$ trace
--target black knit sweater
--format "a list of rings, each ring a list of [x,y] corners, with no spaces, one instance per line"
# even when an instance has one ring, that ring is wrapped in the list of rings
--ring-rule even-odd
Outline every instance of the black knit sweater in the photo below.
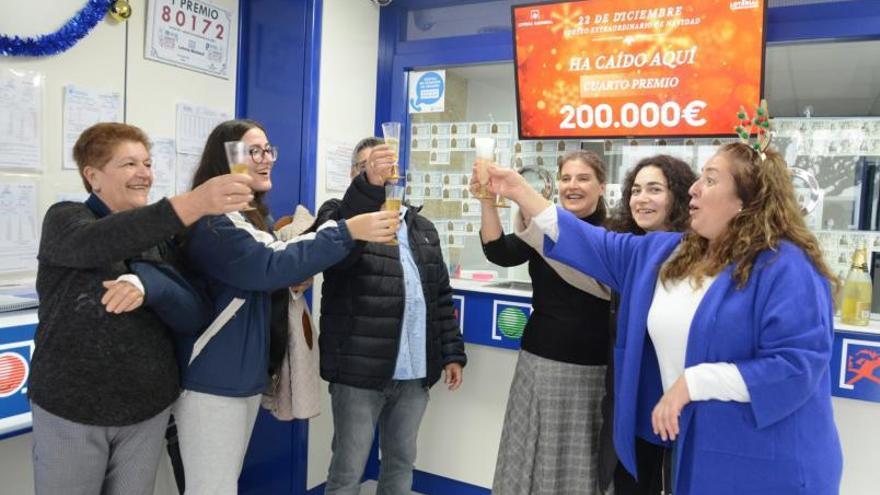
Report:
[[[608,361],[609,334],[608,330],[609,302],[582,291],[564,281],[537,252],[514,234],[502,234],[501,238],[483,244],[484,253],[490,262],[506,267],[517,266],[527,261],[533,288],[532,305],[533,311],[524,330],[521,342],[521,349],[544,358],[578,365],[605,365]],[[598,223],[599,216],[595,214],[583,220],[593,224]]]
[[[149,310],[143,307],[120,315],[108,313],[100,301],[105,290],[101,284],[129,271],[125,261],[183,231],[184,227],[167,200],[162,200],[155,204],[102,217],[83,203],[63,202],[52,206],[45,215],[38,257],[37,290],[40,298],[39,319],[28,393],[33,402],[53,414],[78,423],[102,426],[130,425],[148,419],[168,407],[178,397],[178,372],[172,341],[165,325]]]

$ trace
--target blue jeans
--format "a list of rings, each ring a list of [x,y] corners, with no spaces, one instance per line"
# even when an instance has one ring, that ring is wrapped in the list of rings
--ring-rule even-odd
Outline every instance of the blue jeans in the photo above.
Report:
[[[379,425],[379,442],[381,453],[381,465],[376,495],[401,495],[410,493],[412,484],[412,473],[416,456],[418,430],[427,405],[429,394],[422,380],[394,381],[383,390],[364,389],[334,383],[330,383],[334,429],[332,444],[332,456],[324,495],[357,495],[364,470],[370,451],[376,426]]]

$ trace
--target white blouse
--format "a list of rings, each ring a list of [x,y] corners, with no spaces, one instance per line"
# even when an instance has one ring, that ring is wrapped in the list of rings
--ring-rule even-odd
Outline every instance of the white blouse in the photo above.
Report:
[[[700,288],[693,288],[688,280],[669,282],[666,287],[658,280],[648,318],[648,330],[657,354],[664,391],[668,390],[684,372],[691,401],[712,400],[750,402],[750,396],[743,378],[735,364],[724,362],[699,364],[685,369],[684,365],[690,326],[699,305],[714,280],[707,277]],[[556,207],[551,205],[533,218],[532,223],[554,242],[558,239],[558,221]]]
[[[692,401],[713,400],[749,402],[750,396],[741,374],[735,364],[726,362],[702,363],[685,369],[685,359],[689,334],[692,322],[699,305],[716,277],[705,277],[700,288],[693,287],[689,279],[668,282],[664,285],[658,278],[647,322],[648,330],[656,352],[664,391],[668,390],[684,372],[690,397]]]

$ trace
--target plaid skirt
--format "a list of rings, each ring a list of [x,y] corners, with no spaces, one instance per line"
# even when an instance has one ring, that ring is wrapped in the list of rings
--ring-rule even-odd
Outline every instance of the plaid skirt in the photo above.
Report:
[[[571,364],[543,358],[525,351],[520,351],[509,395],[492,489],[493,495],[551,495],[598,494],[598,453],[599,433],[602,421],[600,406],[604,392],[605,366],[588,366]]]

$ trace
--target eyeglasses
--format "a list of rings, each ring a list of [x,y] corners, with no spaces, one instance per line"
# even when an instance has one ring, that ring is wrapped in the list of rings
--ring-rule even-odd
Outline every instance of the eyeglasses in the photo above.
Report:
[[[261,164],[265,162],[267,158],[271,162],[277,161],[278,155],[278,147],[270,145],[268,145],[263,149],[256,147],[249,149],[249,154],[253,161],[258,164]]]

